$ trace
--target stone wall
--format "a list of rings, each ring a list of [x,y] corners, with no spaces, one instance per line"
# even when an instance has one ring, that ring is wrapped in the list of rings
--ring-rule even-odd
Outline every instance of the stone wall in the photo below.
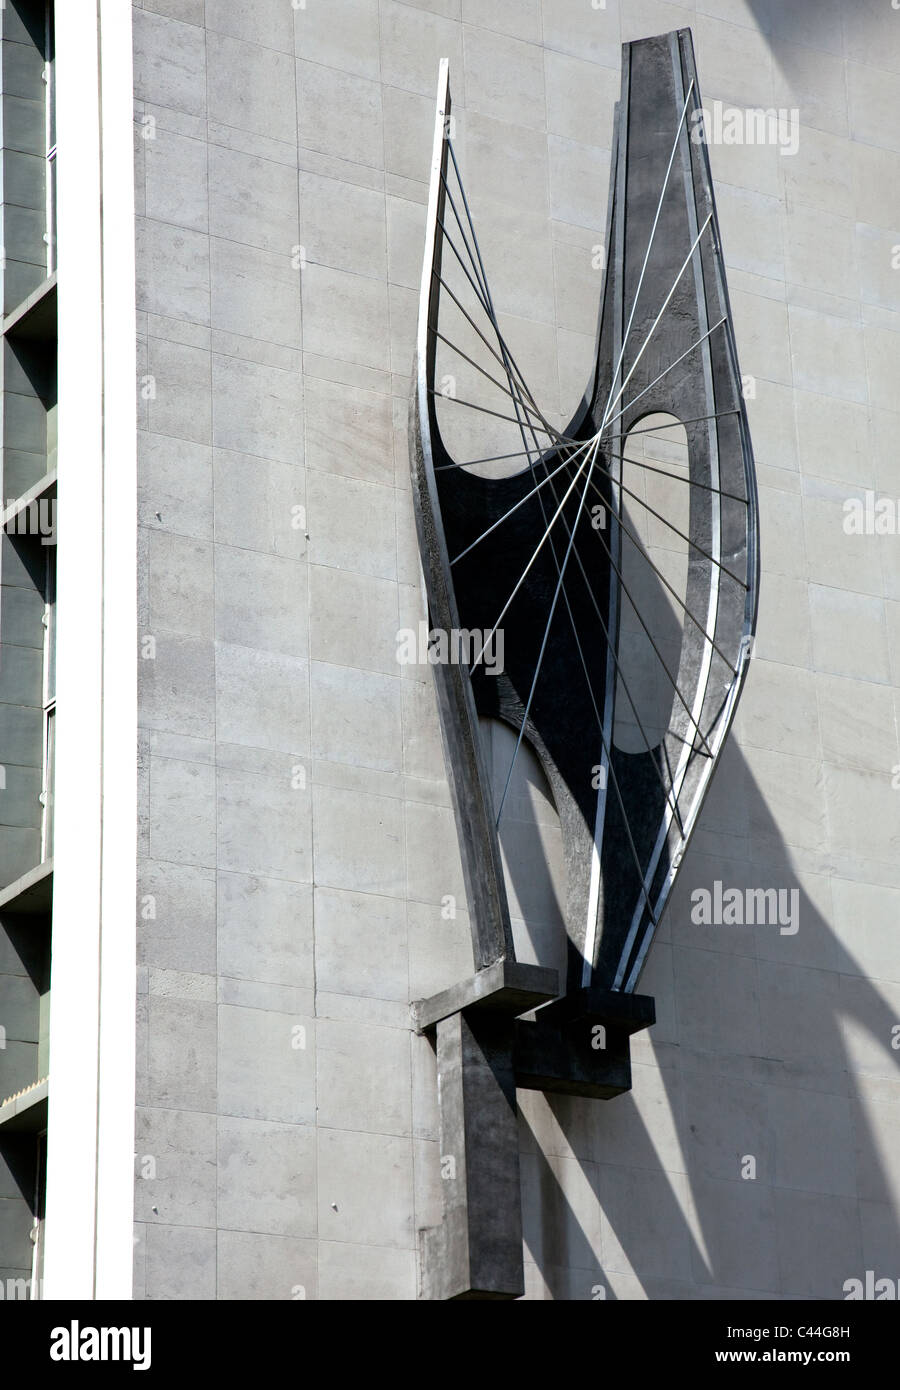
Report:
[[[409,1030],[408,1002],[463,977],[472,967],[458,854],[428,668],[397,666],[396,631],[424,617],[408,479],[406,426],[438,62],[449,56],[459,150],[497,304],[544,409],[566,419],[587,385],[602,280],[593,255],[603,236],[621,41],[690,26],[705,104],[798,110],[800,147],[715,143],[710,151],[760,483],[763,589],[755,660],[733,734],[640,988],[656,997],[658,1025],[634,1041],[634,1092],[608,1103],[521,1095],[527,1298],[841,1298],[846,1278],[898,1271],[900,1085],[892,1036],[900,1017],[900,806],[895,775],[900,674],[900,538],[847,534],[845,502],[870,491],[899,498],[900,15],[881,0],[701,0],[684,6],[647,0],[255,0],[146,0],[135,8],[140,443],[142,760],[136,1296],[154,1298],[415,1298],[417,1229],[440,1218],[434,1057]],[[715,886],[797,890],[798,930],[695,925],[691,893]],[[554,920],[554,888],[535,853],[518,855],[514,912],[532,927]],[[508,842],[556,849],[553,808],[539,798]]]

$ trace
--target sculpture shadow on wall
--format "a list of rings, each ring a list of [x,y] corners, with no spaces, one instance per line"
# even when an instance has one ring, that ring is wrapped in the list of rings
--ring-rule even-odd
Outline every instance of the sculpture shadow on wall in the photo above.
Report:
[[[579,1300],[790,1297],[841,1300],[845,1279],[896,1275],[900,1231],[885,1142],[870,1110],[879,1086],[899,1080],[900,1056],[891,1046],[897,1015],[846,942],[864,923],[845,921],[845,940],[839,939],[828,907],[827,846],[791,851],[752,769],[755,748],[742,752],[739,734],[726,745],[690,850],[638,987],[656,998],[658,1023],[631,1041],[634,1090],[608,1101],[518,1092],[527,1297]],[[565,870],[558,819],[541,765],[525,744],[520,751],[500,837],[518,959],[562,969],[565,963]],[[495,799],[503,790],[516,735],[506,726],[485,720],[482,730]],[[644,589],[644,615],[662,647],[679,640],[671,598],[657,581],[655,595]],[[748,903],[766,902],[766,919],[749,924],[699,920],[698,889],[709,894],[711,917],[749,917]],[[755,700],[752,664],[742,724],[752,724]],[[625,513],[637,533],[641,525],[637,506]]]
[[[900,1055],[891,1048],[898,1017],[818,905],[828,878],[796,870],[794,857],[736,740],[731,740],[659,934],[652,946],[640,988],[656,997],[658,1024],[633,1042],[634,1090],[607,1102],[538,1093],[519,1093],[527,1296],[577,1300],[598,1298],[735,1298],[778,1296],[842,1300],[845,1279],[864,1279],[866,1269],[896,1280],[900,1225],[897,1217],[897,1179],[885,1159],[890,1096],[876,1094],[900,1080]],[[722,899],[732,905],[720,917],[745,916],[756,890],[776,890],[774,919],[750,924],[692,921],[706,904],[696,891],[706,890],[713,918]],[[511,840],[504,859],[512,893],[535,894],[535,855],[517,852]],[[518,850],[547,840],[547,814],[542,827],[521,838]],[[845,923],[847,935],[866,929],[861,921]],[[875,1127],[873,1106],[881,1105],[881,1127]],[[545,902],[552,902],[552,882],[542,889]],[[539,946],[550,931],[531,933]]]

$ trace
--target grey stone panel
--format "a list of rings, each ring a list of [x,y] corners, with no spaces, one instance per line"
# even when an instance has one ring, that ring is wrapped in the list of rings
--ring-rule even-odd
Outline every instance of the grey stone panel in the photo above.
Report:
[[[29,246],[21,259],[9,258],[4,271],[4,311],[10,313],[37,289],[46,277],[46,262],[43,247],[31,249],[30,245],[34,228],[42,226],[43,218],[40,212],[34,213],[28,210],[15,210],[9,221],[29,240]]]
[[[699,1285],[711,1284],[764,1292],[775,1290],[780,1283],[775,1212],[775,1194],[772,1187],[760,1181],[716,1182],[701,1180],[696,1186],[696,1201],[703,1210],[706,1249],[703,1253],[695,1246],[692,1252],[694,1276]],[[752,1230],[752,1240],[747,1237]]]
[[[40,399],[33,395],[26,395],[11,389],[5,395],[4,438],[23,450],[46,458],[46,410]]]
[[[24,538],[3,536],[0,554],[2,581],[0,588],[0,632],[4,638],[0,659],[0,712],[3,730],[1,753],[5,789],[0,789],[0,878],[5,885],[14,881],[40,861],[41,852],[41,827],[43,811],[39,798],[42,788],[42,755],[43,723],[41,711],[43,658],[42,593],[46,553],[39,544]],[[9,639],[24,639],[22,646]]]
[[[8,762],[3,764],[5,773],[5,785],[0,793],[0,822],[6,827],[19,827],[25,829],[35,829],[39,827],[42,809],[39,801],[42,779],[41,768],[32,766],[20,767]],[[0,720],[5,716],[5,707],[0,704]],[[7,665],[12,664],[7,657]]]
[[[286,1012],[302,1017],[307,1017],[312,1013],[313,991],[286,984],[242,979],[232,979],[222,976],[218,983],[218,999],[220,1004],[244,1008]],[[291,1033],[298,1047],[305,1043],[304,1029],[298,1028]]]
[[[137,152],[143,159],[143,177],[140,181],[144,195],[143,207],[137,212],[152,221],[200,232],[208,231],[209,186],[207,168],[209,157],[208,148],[204,141],[168,130],[157,124],[152,139],[141,138]]]
[[[149,997],[146,991],[146,984],[139,981],[136,1003],[136,1102],[138,1106],[150,1105],[149,1084],[149,1042],[150,1038],[149,1021]]]
[[[147,218],[136,222],[138,263],[141,268],[137,283],[137,306],[139,310],[206,325],[210,324],[210,275],[208,239],[205,234]]]
[[[304,558],[308,544],[304,502],[305,492],[305,473],[296,466],[222,450],[214,450],[215,504],[214,508],[215,540],[221,544],[239,549],[279,555],[296,560]]]
[[[41,845],[41,837],[40,830],[36,828],[24,828],[4,826],[0,823],[0,881],[4,886],[13,882],[40,861]]]
[[[218,736],[225,742],[304,755],[309,747],[306,662],[274,653],[260,652],[253,648],[217,643],[216,648],[216,673],[219,691],[216,715]]]
[[[140,1223],[135,1222],[133,1228],[132,1298],[137,1301],[147,1298],[146,1287],[146,1227]]]
[[[221,872],[218,876],[217,907],[219,969],[226,977],[276,983],[308,989],[314,986],[312,915],[312,889],[306,885],[236,873]]]
[[[42,715],[37,705],[8,705],[3,709],[4,755],[15,766],[23,767],[36,766],[31,755],[40,744],[40,727],[42,727]],[[0,606],[0,621],[6,615],[6,611]],[[0,597],[6,602],[8,591]],[[19,648],[13,648],[13,653],[17,652]]]
[[[318,1298],[330,1301],[383,1301],[412,1300],[416,1294],[416,1261],[413,1251],[387,1249],[322,1240],[318,1248]]]
[[[32,1043],[37,1041],[38,1025],[38,997],[33,982],[26,977],[5,975],[0,977],[0,1019],[5,1030],[7,1042]]]
[[[143,0],[143,9],[167,18],[202,27],[204,22],[204,0]]]
[[[284,558],[220,546],[216,553],[216,636],[219,641],[242,646],[254,646],[264,651],[280,652],[285,655],[300,658],[306,655],[306,608],[303,597],[306,575],[301,566]]]
[[[216,968],[216,900],[215,875],[213,869],[151,861],[139,864],[138,880],[139,964],[212,976]]]
[[[288,54],[208,31],[207,46],[209,66],[209,118],[271,140],[292,141],[295,133],[295,67],[293,59]]]
[[[4,149],[45,157],[45,104],[38,99],[20,97],[5,93],[2,100],[2,109]]]
[[[408,1138],[324,1129],[317,1130],[319,1180],[318,1184],[319,1240],[412,1250],[414,1245],[412,1156]],[[358,1182],[361,1171],[368,1175],[365,1187]]]
[[[364,670],[379,670],[393,676],[398,673],[396,636],[398,628],[397,587],[389,582],[316,566],[310,568],[310,653],[312,660]]]
[[[155,396],[155,381],[149,370],[149,362],[150,352],[146,325],[147,321],[146,316],[142,316],[142,327],[138,334],[136,344],[136,415],[139,434],[148,430],[150,423],[150,398]]]
[[[212,428],[210,386],[210,368],[207,353],[195,347],[154,337],[149,340],[146,372],[148,392],[146,426],[156,433],[200,444],[212,444]],[[139,377],[145,376],[139,369]]]
[[[4,17],[2,67],[2,89],[5,96],[34,99],[36,93],[41,91],[43,60],[33,34],[18,20],[12,20],[13,24],[18,23],[18,31],[11,34],[7,41],[7,21]]]
[[[220,1230],[218,1235],[217,1298],[230,1301],[258,1300],[275,1301],[299,1301],[317,1298],[316,1243],[311,1240],[236,1231]]]
[[[309,791],[299,784],[298,765],[286,757],[277,775],[249,770],[220,768],[217,779],[217,817],[218,863],[221,868],[239,873],[289,879],[299,883],[311,881],[312,856]]]
[[[379,34],[379,0],[348,0],[338,11],[326,11],[323,7],[309,6],[295,13],[295,40],[297,57],[376,80],[380,77],[378,48]]]
[[[548,1265],[568,1266],[580,1270],[597,1270],[598,1264],[596,1256],[601,1234],[601,1212],[598,1200],[599,1171],[596,1165],[570,1158],[536,1154],[522,1154],[520,1164],[523,1199],[524,1250],[542,1268]],[[576,1162],[581,1173],[577,1186],[567,1181],[574,1175]],[[604,1253],[604,1266],[613,1263]],[[546,1213],[542,1221],[538,1213],[542,1211]]]
[[[604,1267],[613,1270],[633,1270],[641,1279],[646,1275],[691,1281],[691,1237],[681,1212],[688,1196],[685,1177],[677,1174],[648,1173],[601,1166],[598,1173],[599,1191],[602,1207],[602,1242]]]
[[[293,266],[289,244],[273,252],[213,237],[210,242],[211,323],[213,327],[231,333],[258,338],[296,349],[301,347],[300,318],[300,272]]]
[[[134,12],[135,93],[137,99],[190,115],[201,116],[206,114],[206,44],[202,28],[145,10]]]
[[[387,0],[382,6],[381,45],[381,76],[384,84],[434,97],[435,77],[441,58],[448,57],[454,71],[463,75],[462,28],[443,15],[423,10],[417,13],[407,5]]]
[[[394,472],[391,456],[392,419],[390,398],[374,391],[356,388],[334,381],[308,377],[305,384],[306,460],[308,468],[388,485],[393,482]]]
[[[297,1239],[314,1239],[317,1230],[316,1187],[316,1142],[314,1126],[280,1125],[265,1121],[223,1117],[218,1118],[217,1195],[218,1224],[221,1230],[250,1232]]]
[[[843,1296],[843,1280],[863,1272],[858,1206],[855,1199],[779,1190],[775,1194],[781,1286],[784,1294],[807,1298],[838,1299]]]
[[[139,520],[142,525],[161,528],[199,540],[211,540],[213,531],[212,454],[208,446],[192,444],[182,440],[140,433],[138,438],[139,468]]]
[[[216,732],[211,700],[215,687],[215,655],[213,642],[201,638],[160,631],[157,637],[154,658],[145,663],[140,691],[140,717],[144,727],[200,738],[210,738]]]
[[[44,449],[34,452],[15,448],[4,448],[2,464],[3,488],[3,501],[16,499],[29,490],[47,471],[47,457]]]
[[[23,208],[40,209],[44,208],[45,190],[45,159],[40,156],[14,150],[3,150],[3,187],[4,203]],[[19,258],[25,259],[24,253],[38,248],[25,245],[10,248],[10,252],[18,252]]]
[[[321,1019],[316,1028],[317,1052],[317,1123],[328,1128],[402,1135],[409,1134],[411,1125],[409,1075],[410,1034],[404,1030],[372,1027]]]
[[[881,1270],[893,1268],[896,1259],[895,1222],[895,1203],[879,1203],[871,1201],[860,1201],[859,1205],[862,1251],[862,1265],[847,1277],[863,1277],[864,1269]]]
[[[844,1096],[820,1094],[798,1097],[795,1091],[772,1086],[769,1092],[772,1126],[776,1137],[774,1180],[780,1188],[826,1193],[838,1196],[854,1196],[856,1188],[854,1141],[850,1101]],[[820,1142],[824,1134],[828,1135],[827,1145]]]
[[[241,39],[266,48],[289,53],[293,52],[293,6],[289,10],[278,0],[260,0],[251,11],[237,0],[208,0],[205,12],[205,23],[208,30]]]
[[[344,478],[328,473],[310,475],[307,488],[307,501],[310,538],[309,556],[312,563],[339,570],[366,574],[375,578],[392,579],[396,577],[396,554],[395,499],[392,490],[370,483]]]
[[[300,178],[300,230],[307,261],[378,278],[384,278],[386,250],[385,239],[385,201],[383,193],[378,189],[351,185],[337,179],[301,171]]]
[[[315,720],[312,731],[312,750],[314,756],[343,763],[358,764],[393,772],[401,769],[401,683],[398,678],[315,662],[311,668],[311,697]]]
[[[315,63],[298,61],[296,68],[299,140],[301,147],[322,153],[347,158],[346,130],[348,124],[354,131],[352,159],[359,163],[379,169],[383,163],[382,94],[379,84],[357,76],[321,67]]]
[[[390,339],[387,312],[387,286],[372,279],[316,264],[309,264],[302,280],[304,329],[304,346],[309,352],[335,357],[364,366],[386,370],[390,369]]]
[[[216,1234],[214,1229],[190,1225],[161,1224],[139,1227],[140,1237],[146,1243],[145,1260],[146,1298],[153,1300],[207,1300],[216,1297]]]
[[[135,1219],[153,1224],[213,1227],[216,1219],[216,1120],[214,1115],[180,1110],[140,1108],[136,1116],[135,1147],[136,1196]]]
[[[375,998],[407,1001],[408,984],[406,911],[403,902],[369,894],[318,888],[316,892],[316,978],[319,988],[327,993],[359,995]]]
[[[230,356],[216,355],[212,361],[212,381],[216,399],[213,440],[217,448],[259,455],[287,464],[299,464],[303,462],[299,404],[295,372],[285,369],[277,369]]]
[[[218,1096],[219,1114],[241,1118],[266,1120],[295,1125],[312,1124],[315,1117],[315,1043],[313,1022],[310,1018],[260,1009],[225,1005],[219,1007]]]
[[[209,230],[213,236],[277,253],[289,252],[297,240],[297,172],[290,165],[218,144],[208,146],[209,176]]]
[[[537,45],[492,32],[489,25],[478,30],[466,41],[464,75],[467,106],[469,110],[501,120],[508,120],[520,127],[544,130],[546,120],[546,101],[544,77],[544,55]]]
[[[315,882],[331,887],[401,897],[405,890],[403,826],[403,806],[398,800],[323,786],[314,790],[316,827],[315,860]]]
[[[214,800],[215,772],[213,768],[200,763],[154,757],[151,766],[150,789],[151,849],[154,858],[175,863],[212,867],[215,863],[215,805]]]
[[[213,552],[211,546],[180,536],[154,531],[149,539],[149,587],[151,632],[157,631],[209,639],[213,634]]]
[[[525,179],[534,190],[533,210],[548,215],[550,210],[548,193],[550,168],[547,138],[534,130],[515,128],[507,138],[505,125],[486,116],[471,116],[467,125],[467,148],[468,180],[483,193],[515,206],[519,205],[519,192]]]
[[[156,1106],[199,1112],[214,1112],[216,1101],[216,1008],[214,1003],[202,1000],[150,996],[149,1005],[149,1102]]]
[[[433,118],[433,99],[386,86],[383,93],[384,113],[385,167],[388,173],[419,182],[422,197],[426,196]]]

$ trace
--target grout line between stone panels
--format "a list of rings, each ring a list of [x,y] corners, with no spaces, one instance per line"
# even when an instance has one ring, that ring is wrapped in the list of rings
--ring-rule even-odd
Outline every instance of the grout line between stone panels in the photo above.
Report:
[[[208,352],[214,357],[221,357],[227,360],[246,362],[271,370],[283,372],[287,375],[293,374],[297,369],[296,367],[274,367],[255,358],[240,356],[207,346],[199,346],[195,344],[181,342],[177,339],[162,337],[149,331],[143,336],[148,343],[159,343],[179,347],[184,347],[192,351]],[[367,370],[380,372],[386,375],[397,375],[387,368],[381,367],[375,367],[370,364],[360,362],[350,358],[331,359],[348,365],[362,367]],[[183,323],[191,327],[200,329],[205,332],[227,333],[225,330],[198,323],[187,319],[172,321],[178,323]],[[262,343],[267,340],[250,337],[245,335],[229,334],[228,336],[239,338],[243,341],[254,343]],[[301,353],[305,350],[278,344],[274,345],[284,351],[289,351],[295,353]],[[359,275],[356,271],[341,272],[363,279],[373,279],[373,277]],[[322,357],[324,355],[307,350],[310,356]],[[386,392],[372,392],[376,394],[389,394]],[[185,440],[185,442],[205,442]],[[147,313],[151,311],[144,310],[140,312]],[[331,267],[323,267],[321,268],[334,269]],[[154,317],[164,317],[155,314]],[[371,388],[357,388],[361,389],[373,389]],[[378,283],[386,283],[384,280]]]
[[[265,344],[283,352],[302,353],[302,348],[246,334],[233,333],[210,322],[206,323],[187,317],[175,319],[150,309],[145,308],[138,311],[157,319],[166,319],[169,323],[180,324],[207,334],[217,333],[249,343]],[[292,374],[295,367],[281,367],[252,357],[226,352],[210,343],[204,344],[185,342],[179,339],[152,332],[148,327],[147,340],[196,351],[207,352],[213,357],[220,357],[228,360],[246,362],[271,370]],[[194,233],[210,241],[218,238],[211,238],[208,233]],[[183,233],[186,229],[172,226],[172,229]],[[245,243],[230,242],[229,244],[244,247]],[[352,275],[358,272],[345,272]],[[373,278],[363,276],[359,278]],[[210,286],[210,300],[212,291]]]
[[[169,440],[175,443],[180,443],[240,458],[252,459],[256,461],[294,469],[306,468],[304,464],[289,463],[282,459],[277,459],[270,456],[253,454],[223,446],[190,439],[183,436],[167,434],[162,431],[149,429],[138,429],[138,434],[155,438]],[[144,526],[147,531],[159,530],[161,528]],[[204,540],[203,536],[195,539]],[[378,395],[385,394],[373,392]]]
[[[267,248],[213,231],[208,225],[204,228],[198,228],[189,224],[173,222],[165,218],[146,213],[136,215],[136,223],[146,222],[154,225],[168,228],[182,235],[186,233],[205,238],[209,242],[220,242],[226,245],[250,249],[256,251],[262,256],[270,256],[274,259],[283,259],[285,253],[271,250]],[[199,327],[207,327],[189,318],[180,318],[172,319],[170,315],[161,314],[154,310],[138,309],[139,313],[143,312],[158,318],[167,318],[171,321],[189,323]],[[207,141],[198,141],[208,153],[211,144]],[[207,161],[207,183],[208,181],[208,159]],[[234,334],[243,337],[249,336]]]

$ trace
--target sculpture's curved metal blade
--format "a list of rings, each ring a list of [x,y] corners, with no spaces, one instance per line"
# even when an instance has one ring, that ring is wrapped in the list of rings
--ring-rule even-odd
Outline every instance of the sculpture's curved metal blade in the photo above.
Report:
[[[568,991],[591,985],[633,991],[732,721],[749,659],[758,597],[758,539],[755,476],[728,301],[708,160],[698,125],[700,102],[689,30],[625,45],[610,194],[605,277],[594,376],[580,410],[566,430],[553,425],[527,387],[498,320],[453,146],[448,67],[441,68],[410,428],[413,489],[431,624],[442,631],[503,631],[504,670],[490,676],[484,663],[435,665],[436,688],[465,872],[477,968],[514,955],[497,829],[513,770],[495,807],[479,741],[478,715],[503,719],[536,750],[549,780],[561,819],[567,874]],[[687,470],[634,462],[687,490],[685,532],[634,489],[626,439],[661,412],[682,422],[687,443]],[[663,727],[647,730],[636,677],[622,657],[622,615],[626,607],[672,705]],[[502,419],[519,435],[515,449],[503,459],[468,440],[449,453],[445,415],[469,405],[482,433]],[[687,544],[680,587],[638,542],[633,514],[648,511]],[[489,406],[442,394],[436,372],[438,350],[455,354],[497,393]],[[678,616],[681,630],[674,651],[660,643],[646,614],[647,584],[629,585],[636,555]],[[626,752],[613,735],[624,705],[642,740]],[[468,306],[447,279],[450,262],[471,292]]]

